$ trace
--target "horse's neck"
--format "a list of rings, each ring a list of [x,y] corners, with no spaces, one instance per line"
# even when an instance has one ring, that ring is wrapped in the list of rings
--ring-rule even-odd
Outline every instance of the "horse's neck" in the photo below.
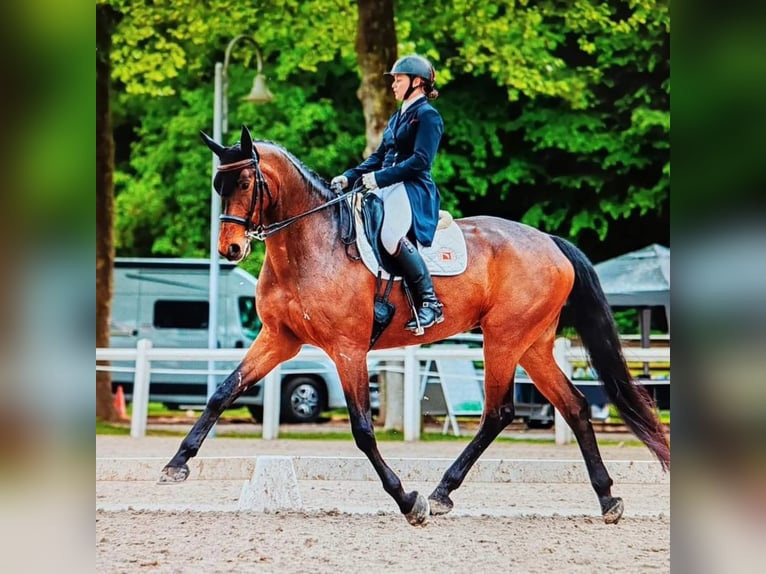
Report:
[[[302,279],[309,275],[306,270],[322,275],[324,269],[335,268],[339,253],[343,253],[338,237],[337,220],[333,214],[337,207],[333,205],[302,217],[266,239],[266,256],[274,270],[280,274],[293,280]],[[313,189],[313,185],[292,161],[281,152],[266,162],[266,171],[272,171],[271,178],[281,183],[276,192],[276,204],[265,223],[273,225],[300,216],[320,207],[330,201],[319,190]]]
[[[311,280],[312,275],[321,275],[335,268],[335,261],[343,252],[338,238],[337,223],[330,212],[335,206],[331,206],[296,221],[266,239],[266,259],[270,261],[271,267],[280,275],[293,277],[295,281],[304,278]],[[290,209],[278,214],[276,221],[283,221],[289,218],[312,209],[315,205],[304,205],[298,210]],[[322,201],[315,204],[321,206]]]

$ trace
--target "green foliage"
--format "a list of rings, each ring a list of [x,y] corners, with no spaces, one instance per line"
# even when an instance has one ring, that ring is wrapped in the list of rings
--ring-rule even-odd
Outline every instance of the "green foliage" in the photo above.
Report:
[[[614,317],[619,333],[624,334],[633,334],[640,333],[638,309],[629,309],[627,310],[614,311]]]
[[[560,1],[503,0],[489,4],[475,0],[457,0],[449,5],[416,0],[397,4],[395,15],[400,54],[416,50],[432,59],[437,68],[437,87],[443,94],[436,102],[447,127],[433,171],[446,209],[469,215],[475,203],[491,207],[491,212],[575,239],[594,231],[602,241],[610,237],[624,220],[641,216],[649,220],[667,208],[669,191],[669,39],[670,25],[668,3],[662,0]],[[365,144],[364,120],[356,92],[359,82],[355,51],[356,3],[349,0],[270,0],[245,4],[228,0],[162,0],[151,3],[110,0],[124,15],[114,37],[114,109],[118,151],[116,238],[119,255],[207,256],[208,252],[211,156],[197,136],[200,128],[212,134],[214,63],[223,61],[229,41],[242,33],[257,40],[271,91],[277,96],[272,103],[256,106],[240,100],[249,90],[255,68],[255,50],[247,41],[235,44],[229,60],[229,127],[225,143],[233,143],[240,124],[247,124],[258,138],[278,142],[326,180],[360,161]],[[244,266],[256,273],[263,258],[260,246]]]

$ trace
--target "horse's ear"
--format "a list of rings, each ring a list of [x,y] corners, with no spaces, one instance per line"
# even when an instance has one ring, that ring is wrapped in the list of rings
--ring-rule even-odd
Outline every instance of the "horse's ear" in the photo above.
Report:
[[[255,156],[256,160],[259,160],[258,152],[254,146],[251,134],[248,128],[242,124],[241,131],[240,145],[243,152],[248,149],[252,150],[253,155]]]
[[[220,158],[225,149],[222,145],[216,142],[206,134],[202,131],[200,131],[200,135],[203,141],[211,151],[217,155]]]

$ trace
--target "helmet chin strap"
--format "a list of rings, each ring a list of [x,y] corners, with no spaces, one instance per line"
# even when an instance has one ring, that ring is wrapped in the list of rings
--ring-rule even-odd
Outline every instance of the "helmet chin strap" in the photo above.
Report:
[[[409,86],[403,97],[403,101],[407,101],[408,99],[411,95],[419,86],[414,86],[413,84],[415,77],[410,75],[409,78]]]

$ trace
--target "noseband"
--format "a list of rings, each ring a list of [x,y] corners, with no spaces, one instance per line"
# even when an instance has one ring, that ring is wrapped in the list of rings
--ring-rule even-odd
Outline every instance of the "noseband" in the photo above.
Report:
[[[228,214],[222,214],[218,217],[222,223],[232,223],[245,226],[245,235],[248,240],[256,239],[262,241],[269,236],[283,229],[298,220],[339,202],[353,194],[359,192],[362,188],[357,188],[340,195],[321,205],[313,208],[305,212],[282,221],[267,225],[260,224],[254,227],[252,221],[257,205],[259,209],[259,221],[263,220],[264,195],[268,195],[269,201],[273,198],[256,158],[250,158],[231,163],[218,165],[217,171],[222,173],[235,171],[250,167],[254,168],[255,176],[255,184],[250,203],[249,209],[245,218]]]

